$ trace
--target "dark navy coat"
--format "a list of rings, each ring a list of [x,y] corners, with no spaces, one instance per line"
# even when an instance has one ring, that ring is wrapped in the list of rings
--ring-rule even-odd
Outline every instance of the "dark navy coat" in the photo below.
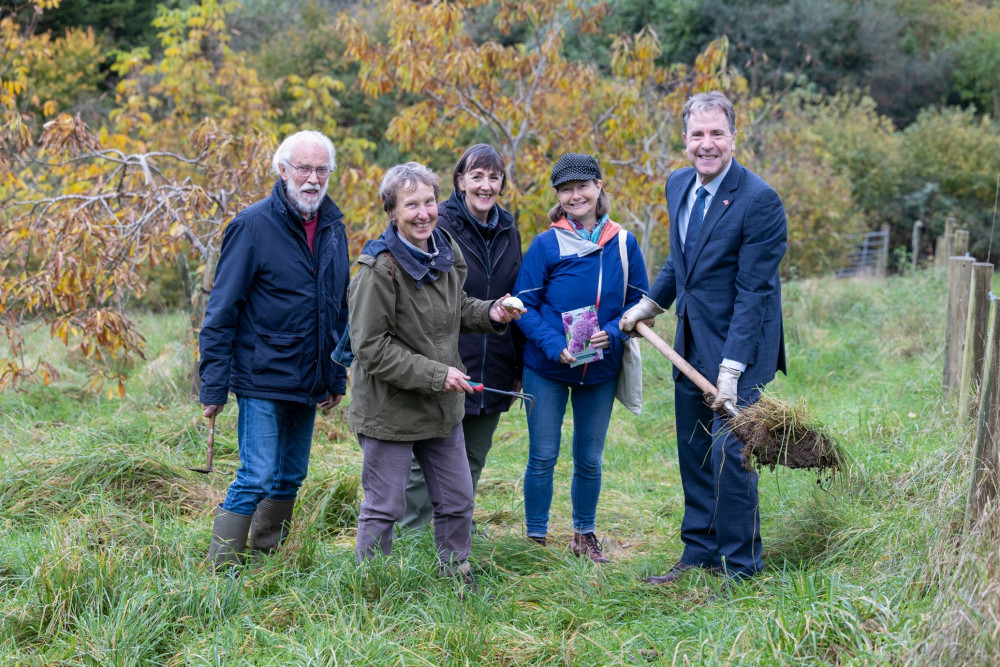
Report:
[[[349,263],[346,233],[341,211],[328,196],[321,203],[312,254],[298,213],[288,202],[282,181],[277,181],[270,196],[239,212],[225,230],[214,283],[200,335],[200,403],[208,405],[225,404],[230,390],[237,395],[314,404],[331,394],[346,394],[346,369],[332,361],[331,354],[347,322],[347,287],[349,280]]]
[[[459,246],[466,262],[468,271],[464,285],[466,295],[483,300],[494,300],[512,291],[522,260],[521,238],[512,216],[498,205],[499,220],[497,228],[492,235],[485,234],[479,224],[473,220],[464,203],[464,194],[457,189],[449,199],[440,205],[438,225],[450,233]],[[515,327],[509,327],[505,333],[497,335],[477,333],[462,333],[459,338],[459,350],[462,361],[472,381],[482,383],[488,387],[510,391],[521,375],[524,335]],[[467,396],[465,408],[468,415],[488,414],[505,411],[510,407],[510,397],[490,392],[478,392]]]
[[[650,297],[665,310],[676,300],[677,330],[674,348],[714,385],[717,381],[719,363],[725,358],[748,365],[739,380],[739,393],[764,385],[773,379],[778,370],[785,372],[785,360],[779,266],[786,249],[786,218],[779,196],[763,179],[734,161],[705,213],[698,238],[687,261],[682,253],[678,221],[687,193],[695,182],[696,174],[693,167],[679,169],[670,175],[665,186],[671,224],[670,235],[671,251],[650,292]]]

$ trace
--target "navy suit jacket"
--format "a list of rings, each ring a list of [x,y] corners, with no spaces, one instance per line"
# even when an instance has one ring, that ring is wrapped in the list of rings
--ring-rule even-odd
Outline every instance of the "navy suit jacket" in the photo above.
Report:
[[[684,257],[678,222],[687,194],[697,179],[693,166],[676,170],[667,179],[665,191],[670,220],[670,253],[651,290],[650,297],[665,309],[676,301],[677,329],[674,348],[715,385],[720,364],[724,358],[747,364],[739,382],[739,394],[773,380],[778,369],[786,373],[780,288],[779,265],[786,249],[786,218],[780,198],[766,182],[734,160],[707,211],[690,257]],[[674,380],[680,372],[674,369]]]

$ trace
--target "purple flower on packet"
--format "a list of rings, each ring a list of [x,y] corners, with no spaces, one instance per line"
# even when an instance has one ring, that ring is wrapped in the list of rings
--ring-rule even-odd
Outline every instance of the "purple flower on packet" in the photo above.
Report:
[[[577,360],[570,366],[577,366],[581,364],[603,359],[603,349],[589,347],[591,338],[599,326],[595,305],[585,307],[562,313],[562,318],[567,339],[567,349]]]

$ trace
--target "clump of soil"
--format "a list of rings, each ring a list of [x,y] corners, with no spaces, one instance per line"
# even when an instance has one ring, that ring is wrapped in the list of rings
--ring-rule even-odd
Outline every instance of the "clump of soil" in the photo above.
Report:
[[[836,442],[811,423],[802,409],[765,395],[759,401],[742,409],[739,415],[730,419],[729,426],[744,444],[743,455],[743,464],[746,469],[759,471],[766,467],[773,471],[779,464],[794,469],[814,469],[821,473],[832,473],[841,467],[842,455]]]

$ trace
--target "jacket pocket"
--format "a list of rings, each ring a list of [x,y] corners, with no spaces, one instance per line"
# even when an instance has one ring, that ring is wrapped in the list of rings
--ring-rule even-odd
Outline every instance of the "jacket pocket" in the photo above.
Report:
[[[275,332],[257,332],[252,367],[252,383],[262,387],[285,388],[298,388],[302,380],[302,334]]]

